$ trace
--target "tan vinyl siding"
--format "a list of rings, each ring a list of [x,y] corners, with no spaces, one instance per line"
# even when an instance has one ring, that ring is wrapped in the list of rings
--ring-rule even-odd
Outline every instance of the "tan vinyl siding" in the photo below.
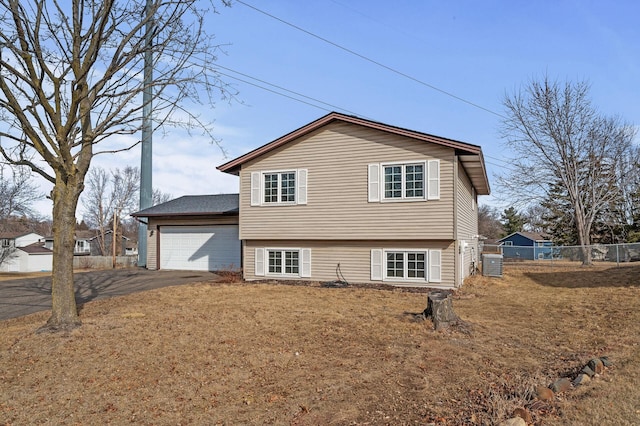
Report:
[[[457,201],[457,234],[456,239],[463,240],[468,240],[477,235],[477,208],[473,209],[472,192],[472,188],[471,183],[462,166],[458,166]]]
[[[473,194],[472,185],[463,167],[459,165],[458,170],[457,193],[457,209],[456,213],[457,217],[457,240],[464,242],[467,244],[464,254],[464,260],[458,282],[461,286],[463,279],[470,275],[472,268],[472,263],[477,262],[478,250],[478,241],[477,237],[478,231],[478,219],[477,204],[473,198]]]
[[[155,228],[154,227],[147,230],[147,259],[146,268],[150,270],[158,270],[157,247],[157,239],[159,236]]]
[[[454,288],[454,270],[455,244],[449,241],[347,241],[258,240],[246,241],[243,248],[244,258],[244,278],[248,280],[256,280],[271,279],[271,276],[255,276],[255,248],[279,248],[298,249],[307,248],[311,249],[311,278],[295,278],[296,280],[319,281],[331,281],[344,278],[351,283],[357,283],[386,284],[404,286],[442,288]],[[442,249],[442,281],[438,283],[409,283],[385,281],[371,281],[371,249]],[[342,277],[338,277],[336,271],[339,264]]]
[[[430,239],[453,240],[453,223],[454,149],[341,122],[335,122],[243,165],[240,175],[240,209],[242,217],[240,235],[242,240],[286,238],[296,240],[360,240],[401,239],[418,240]],[[368,202],[368,165],[373,163],[422,161],[440,159],[440,200],[400,202]],[[295,170],[308,169],[307,205],[275,206],[250,206],[251,186],[251,172]]]

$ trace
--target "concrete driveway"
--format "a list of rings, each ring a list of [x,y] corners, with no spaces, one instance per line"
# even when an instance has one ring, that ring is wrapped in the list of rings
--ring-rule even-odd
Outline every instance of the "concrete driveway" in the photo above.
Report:
[[[93,300],[117,296],[169,286],[205,281],[214,281],[218,276],[212,272],[192,271],[151,271],[141,268],[105,270],[75,273],[76,300],[79,305]],[[0,281],[0,320],[4,320],[51,309],[51,277],[40,277]]]

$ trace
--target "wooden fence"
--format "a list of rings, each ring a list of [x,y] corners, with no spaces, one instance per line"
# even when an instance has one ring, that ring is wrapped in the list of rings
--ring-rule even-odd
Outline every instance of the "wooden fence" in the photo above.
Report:
[[[108,269],[113,267],[113,256],[74,256],[73,263],[74,270],[83,269]],[[137,256],[116,256],[116,268],[128,268],[137,266]]]

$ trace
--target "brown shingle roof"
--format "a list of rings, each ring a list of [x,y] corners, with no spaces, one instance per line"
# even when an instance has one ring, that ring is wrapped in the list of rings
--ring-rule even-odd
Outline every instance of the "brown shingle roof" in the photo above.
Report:
[[[31,232],[2,232],[4,233],[0,233],[0,239],[13,239],[26,235],[31,234]]]
[[[27,246],[17,248],[29,254],[45,254],[54,253],[49,249],[44,247],[43,243],[38,242],[29,245]]]

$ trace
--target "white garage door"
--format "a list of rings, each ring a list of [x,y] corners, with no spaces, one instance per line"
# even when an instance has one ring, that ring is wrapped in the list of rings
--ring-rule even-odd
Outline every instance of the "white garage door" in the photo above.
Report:
[[[196,270],[213,271],[240,267],[240,243],[238,231],[238,225],[217,225],[215,226],[161,226],[160,231],[160,269],[185,270]]]

